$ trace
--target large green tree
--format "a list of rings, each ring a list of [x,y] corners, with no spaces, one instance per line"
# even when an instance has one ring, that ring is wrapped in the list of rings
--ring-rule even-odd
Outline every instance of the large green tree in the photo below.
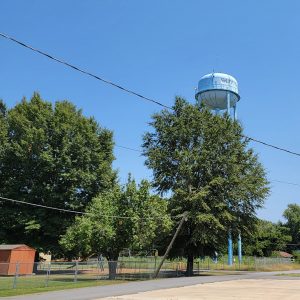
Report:
[[[289,228],[292,238],[292,243],[295,244],[293,248],[292,246],[291,249],[295,249],[298,248],[297,243],[299,247],[300,241],[300,206],[297,204],[289,204],[287,209],[284,211],[283,216],[286,220],[285,226]]]
[[[167,210],[167,201],[156,195],[151,195],[150,190],[150,184],[144,180],[137,186],[134,180],[129,179],[127,184],[122,187],[116,185],[110,190],[100,194],[88,205],[85,216],[77,217],[75,223],[69,227],[66,233],[61,239],[61,243],[66,251],[70,251],[75,255],[84,258],[94,254],[103,254],[110,261],[117,261],[120,253],[125,248],[130,248],[134,250],[142,250],[149,249],[156,240],[170,228],[171,222]]]
[[[0,196],[38,204],[72,210],[83,210],[94,196],[111,187],[117,174],[112,170],[113,150],[112,132],[103,128],[92,118],[86,117],[71,103],[67,101],[56,102],[55,105],[41,99],[40,95],[35,93],[29,102],[25,99],[8,111],[2,103],[0,109],[0,137],[1,141],[0,152]],[[0,241],[8,243],[27,243],[39,249],[51,250],[55,253],[59,252],[58,245],[58,238],[74,220],[74,214],[33,207],[5,201],[0,201]]]
[[[179,217],[187,210],[188,217],[178,238],[176,245],[188,259],[187,275],[191,274],[195,255],[209,254],[225,245],[229,230],[234,236],[241,232],[245,234],[253,228],[256,218],[256,210],[261,207],[268,192],[268,184],[264,170],[253,150],[248,148],[248,141],[244,138],[241,125],[226,115],[222,116],[215,115],[203,108],[199,110],[197,106],[189,104],[183,99],[177,98],[172,110],[165,110],[154,115],[150,124],[154,130],[145,134],[143,147],[146,158],[146,165],[153,170],[154,180],[154,185],[160,193],[171,193],[170,205],[171,213],[174,217]]]
[[[258,220],[257,225],[256,223],[255,229],[246,239],[243,244],[244,251],[246,255],[263,256],[271,256],[274,251],[285,251],[289,242],[291,242],[292,237],[290,236],[290,232],[288,228],[284,226],[280,223],[273,223],[269,221],[263,220]]]

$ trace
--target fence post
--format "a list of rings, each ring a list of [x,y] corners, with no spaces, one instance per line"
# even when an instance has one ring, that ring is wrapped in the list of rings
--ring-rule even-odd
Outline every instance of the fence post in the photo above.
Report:
[[[16,289],[17,285],[17,281],[19,274],[19,262],[16,262],[15,274],[13,284],[13,289]]]
[[[74,278],[74,282],[77,282],[78,266],[78,261],[76,261],[75,266]]]
[[[48,287],[49,280],[51,269],[51,262],[48,263],[48,264],[46,276],[45,286]]]
[[[99,259],[97,261],[97,266],[96,264],[97,268],[96,266],[97,270],[96,280],[99,280],[100,278],[100,274],[101,270],[100,272],[101,267],[100,263],[101,265],[101,263]]]

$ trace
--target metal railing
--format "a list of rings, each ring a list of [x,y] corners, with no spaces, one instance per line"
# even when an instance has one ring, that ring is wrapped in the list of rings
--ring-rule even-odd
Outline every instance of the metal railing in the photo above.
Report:
[[[67,285],[95,282],[95,281],[111,279],[120,280],[140,280],[151,279],[160,261],[160,256],[150,259],[122,258],[117,261],[97,261],[97,260],[82,262],[64,262],[14,263],[0,263],[0,290],[14,289],[41,288],[59,286],[63,287]],[[272,266],[292,263],[290,259],[280,258],[266,258],[244,257],[243,263],[234,262],[232,266],[228,266],[226,257],[223,257],[217,261],[207,257],[204,259],[196,259],[194,263],[194,273],[199,274],[204,271],[213,270],[257,270],[264,266]],[[159,277],[175,277],[184,275],[186,268],[186,261],[165,261],[159,273]]]
[[[208,257],[202,259],[198,259],[197,262],[199,266],[200,271],[207,270],[230,270],[243,271],[241,270],[255,271],[262,270],[274,267],[275,268],[281,265],[286,265],[294,262],[289,258],[273,257],[250,257],[244,256],[242,262],[239,262],[238,258],[234,258],[232,265],[228,265],[228,256],[224,256],[216,260]]]
[[[151,279],[156,267],[156,261],[142,261],[138,260],[130,261],[125,261],[101,261],[73,262],[29,263],[0,263],[0,289],[9,289],[43,287],[60,286],[74,284],[82,282],[89,282],[99,280],[115,279],[116,280],[132,280]],[[182,275],[186,266],[184,263],[176,262],[165,262],[160,272],[159,277],[170,277]]]

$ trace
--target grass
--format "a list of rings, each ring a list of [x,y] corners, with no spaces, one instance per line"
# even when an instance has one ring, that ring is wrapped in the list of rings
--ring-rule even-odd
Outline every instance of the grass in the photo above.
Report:
[[[200,270],[211,270],[240,271],[279,271],[296,270],[300,270],[300,264],[295,262],[291,263],[277,262],[276,260],[272,261],[272,258],[266,258],[266,262],[262,257],[261,262],[258,257],[256,261],[254,257],[244,256],[241,264],[238,263],[238,259],[239,258],[235,257],[235,261],[232,266],[229,266],[227,262],[227,258],[228,257],[224,256],[219,259],[217,263],[212,262],[210,258],[207,257],[203,260],[196,260],[194,264],[194,269],[197,270],[198,266]]]
[[[285,271],[296,270],[300,270],[300,264],[296,263],[291,263],[293,264],[281,264],[273,265],[259,266],[254,270],[257,271],[263,271],[267,272],[276,271]]]
[[[126,280],[95,280],[95,278],[87,277],[80,277],[77,282],[73,282],[73,278],[68,278],[60,276],[52,276],[47,286],[45,286],[45,276],[34,276],[34,278],[30,277],[19,277],[17,287],[16,289],[12,289],[13,281],[13,277],[0,277],[0,297],[20,295],[44,292],[77,288],[85,287],[100,286],[110,285],[115,284],[120,284],[128,281]]]
[[[283,273],[282,274],[278,274],[275,276],[280,276],[295,277],[300,277],[300,273],[291,273],[287,274]]]
[[[255,265],[257,266],[244,264],[239,265],[235,265],[231,266],[225,265],[221,267],[212,265],[210,266],[210,270],[214,270],[237,271],[258,271],[264,272],[279,271],[300,270],[300,264],[294,263],[290,264],[285,264]]]
[[[231,271],[216,270],[214,271],[208,271],[202,272],[198,274],[194,275],[197,276],[218,276],[222,275],[220,276],[229,275],[241,275],[241,272],[233,270]]]

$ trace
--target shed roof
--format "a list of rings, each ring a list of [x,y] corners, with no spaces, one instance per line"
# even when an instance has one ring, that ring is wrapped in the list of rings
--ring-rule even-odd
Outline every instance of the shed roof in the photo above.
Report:
[[[283,251],[279,251],[279,256],[286,258],[291,258],[294,256],[291,254]]]
[[[0,250],[14,250],[20,248],[26,248],[28,250],[33,250],[35,249],[31,248],[28,246],[24,244],[15,244],[11,245],[3,244],[4,245],[0,245]]]

